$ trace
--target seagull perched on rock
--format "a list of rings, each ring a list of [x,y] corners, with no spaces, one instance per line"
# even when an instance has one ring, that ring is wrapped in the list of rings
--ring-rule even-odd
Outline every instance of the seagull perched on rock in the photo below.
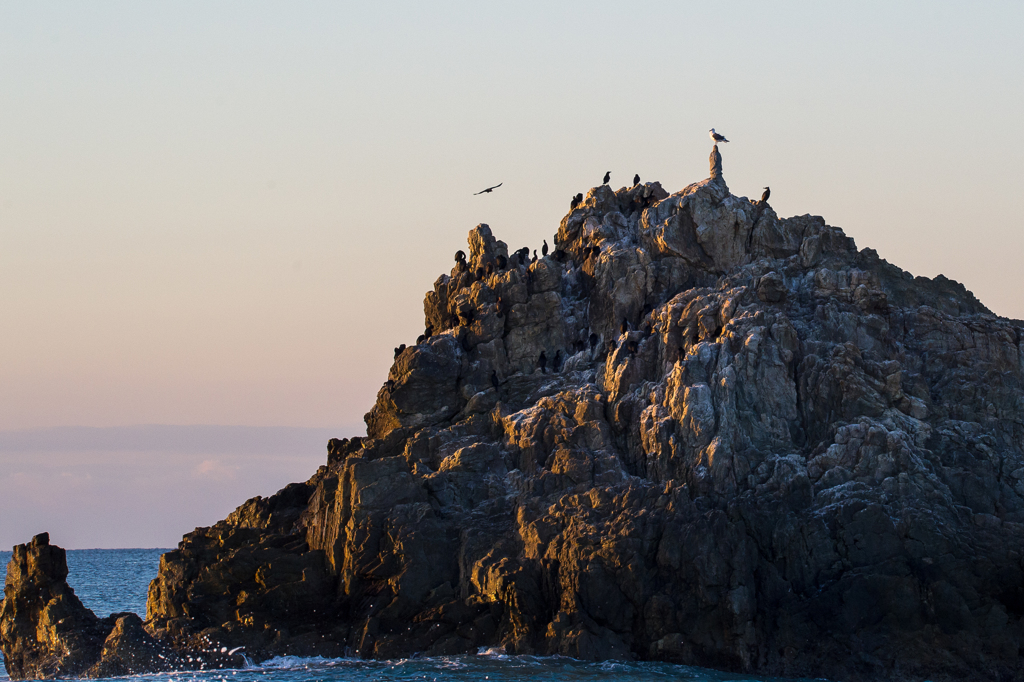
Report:
[[[709,130],[709,135],[716,145],[720,142],[726,142],[724,143],[730,142],[723,135],[716,133],[715,129],[713,128]]]
[[[503,183],[499,183],[499,185],[493,186],[476,193],[475,192],[473,196],[485,193],[490,193],[495,189],[501,186],[502,186]]]

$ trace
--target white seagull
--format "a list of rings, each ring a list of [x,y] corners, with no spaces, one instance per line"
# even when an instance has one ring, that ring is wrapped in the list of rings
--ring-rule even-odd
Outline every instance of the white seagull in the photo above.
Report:
[[[716,145],[720,142],[725,142],[725,143],[729,142],[723,135],[716,133],[714,128],[709,130],[709,135]]]

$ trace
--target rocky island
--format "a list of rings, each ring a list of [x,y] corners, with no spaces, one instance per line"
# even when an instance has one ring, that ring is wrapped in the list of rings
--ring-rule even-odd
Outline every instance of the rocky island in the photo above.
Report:
[[[390,374],[366,418],[367,437],[330,441],[327,462],[306,482],[291,484],[270,498],[253,498],[213,527],[196,529],[161,560],[143,623],[124,614],[93,620],[67,586],[62,551],[39,538],[15,548],[0,617],[0,642],[11,679],[117,674],[162,668],[240,665],[241,652],[255,660],[282,654],[388,658],[462,653],[499,645],[510,653],[672,661],[758,675],[825,677],[837,680],[1019,680],[1024,678],[1024,322],[997,317],[954,280],[913,277],[814,216],[779,218],[769,204],[731,194],[715,148],[711,177],[670,195],[657,183],[592,188],[560,222],[552,253],[534,261],[527,250],[512,251],[483,224],[470,231],[468,252],[425,296],[425,333],[415,345],[397,348]],[[61,630],[68,613],[89,627]]]

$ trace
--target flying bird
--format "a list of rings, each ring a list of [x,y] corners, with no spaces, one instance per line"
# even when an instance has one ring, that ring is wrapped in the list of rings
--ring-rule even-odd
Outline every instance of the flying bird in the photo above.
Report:
[[[602,185],[603,184],[607,185],[610,179],[610,171],[607,171],[604,176]]]
[[[710,137],[714,141],[716,145],[720,142],[725,142],[725,143],[729,142],[724,136],[717,133],[713,127],[709,132]]]
[[[770,188],[768,187],[764,187],[764,191],[760,200],[762,204],[764,204],[768,201],[770,194]]]
[[[476,193],[475,192],[473,196],[485,193],[490,193],[495,189],[501,186],[502,186],[503,183],[499,183],[499,185],[496,185],[488,188]]]

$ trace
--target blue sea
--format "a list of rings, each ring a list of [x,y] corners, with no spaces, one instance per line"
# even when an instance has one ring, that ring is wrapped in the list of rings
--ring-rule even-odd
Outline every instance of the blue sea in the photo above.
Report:
[[[476,655],[387,661],[285,657],[276,658],[243,670],[168,673],[135,676],[129,679],[147,682],[307,682],[516,682],[527,680],[545,682],[651,682],[671,680],[713,682],[766,679],[663,663],[585,662],[563,657],[508,656],[495,651],[483,651]],[[68,551],[69,583],[86,606],[102,617],[115,612],[132,611],[144,616],[149,581],[156,575],[160,556],[167,549],[96,549]],[[0,580],[4,579],[11,552],[0,552]],[[10,680],[4,670],[0,669],[0,682]]]

